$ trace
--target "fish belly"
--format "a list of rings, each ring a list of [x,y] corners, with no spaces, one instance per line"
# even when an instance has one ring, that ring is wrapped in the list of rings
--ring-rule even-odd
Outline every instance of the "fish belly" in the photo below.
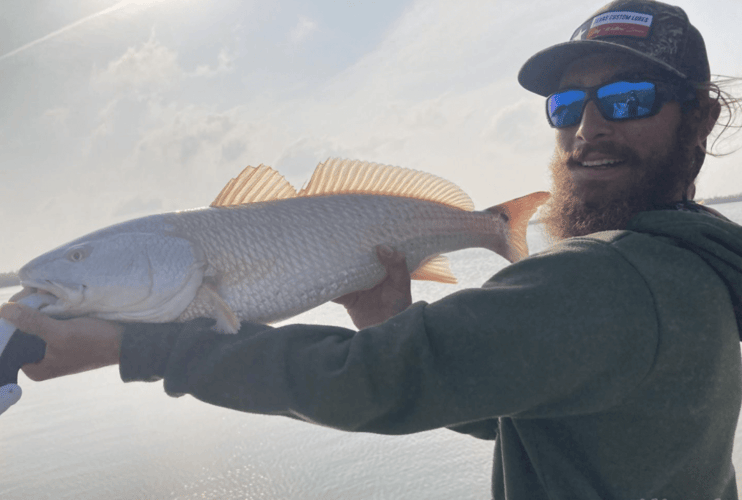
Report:
[[[375,253],[376,245],[385,244],[405,253],[410,271],[416,269],[425,259],[438,254],[475,246],[486,246],[493,236],[505,238],[503,223],[489,214],[456,209],[432,202],[377,195],[334,195],[322,197],[297,198],[224,208],[212,208],[175,214],[178,230],[198,242],[207,257],[206,283],[210,283],[239,319],[265,323],[279,321],[351,292],[372,287],[383,279],[385,272]],[[201,293],[177,320],[183,321],[201,316],[215,317],[214,307],[206,294]]]

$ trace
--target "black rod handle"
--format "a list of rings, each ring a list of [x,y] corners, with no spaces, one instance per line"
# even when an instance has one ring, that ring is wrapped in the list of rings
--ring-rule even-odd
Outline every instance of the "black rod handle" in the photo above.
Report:
[[[16,330],[9,340],[5,348],[0,356],[0,386],[10,383],[17,384],[18,376],[18,372],[23,365],[30,363],[35,363],[41,361],[44,357],[46,348],[46,344],[42,339],[37,336],[24,333]]]

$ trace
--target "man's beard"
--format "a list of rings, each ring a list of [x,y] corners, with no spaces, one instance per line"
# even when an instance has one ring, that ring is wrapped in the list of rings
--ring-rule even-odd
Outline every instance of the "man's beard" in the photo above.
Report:
[[[659,152],[642,161],[631,148],[617,146],[611,143],[588,147],[590,151],[624,159],[626,164],[632,166],[633,180],[622,189],[617,189],[608,196],[595,200],[586,200],[578,194],[567,165],[567,156],[560,158],[556,153],[550,165],[553,179],[551,198],[544,208],[540,218],[544,225],[548,237],[557,241],[566,238],[585,235],[600,231],[626,228],[630,219],[640,212],[666,206],[677,199],[677,193],[684,192],[696,176],[695,163],[695,146],[691,138],[694,132],[684,120],[675,135],[675,140],[666,151]],[[578,157],[587,151],[576,151],[573,157]]]

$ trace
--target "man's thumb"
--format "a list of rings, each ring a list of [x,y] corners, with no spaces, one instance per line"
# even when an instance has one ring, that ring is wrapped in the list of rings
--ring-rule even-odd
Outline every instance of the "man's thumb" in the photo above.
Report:
[[[18,329],[26,333],[34,334],[43,338],[44,332],[50,329],[50,323],[56,321],[37,310],[21,304],[15,303],[7,303],[0,306],[0,317],[13,324]]]

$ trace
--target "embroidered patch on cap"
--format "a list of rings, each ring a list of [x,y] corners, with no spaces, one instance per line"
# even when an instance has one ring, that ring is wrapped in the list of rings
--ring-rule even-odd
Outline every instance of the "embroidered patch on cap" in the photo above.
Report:
[[[626,11],[620,11],[618,12],[609,12],[596,16],[592,22],[585,38],[592,39],[613,36],[647,37],[652,23],[653,15]]]

